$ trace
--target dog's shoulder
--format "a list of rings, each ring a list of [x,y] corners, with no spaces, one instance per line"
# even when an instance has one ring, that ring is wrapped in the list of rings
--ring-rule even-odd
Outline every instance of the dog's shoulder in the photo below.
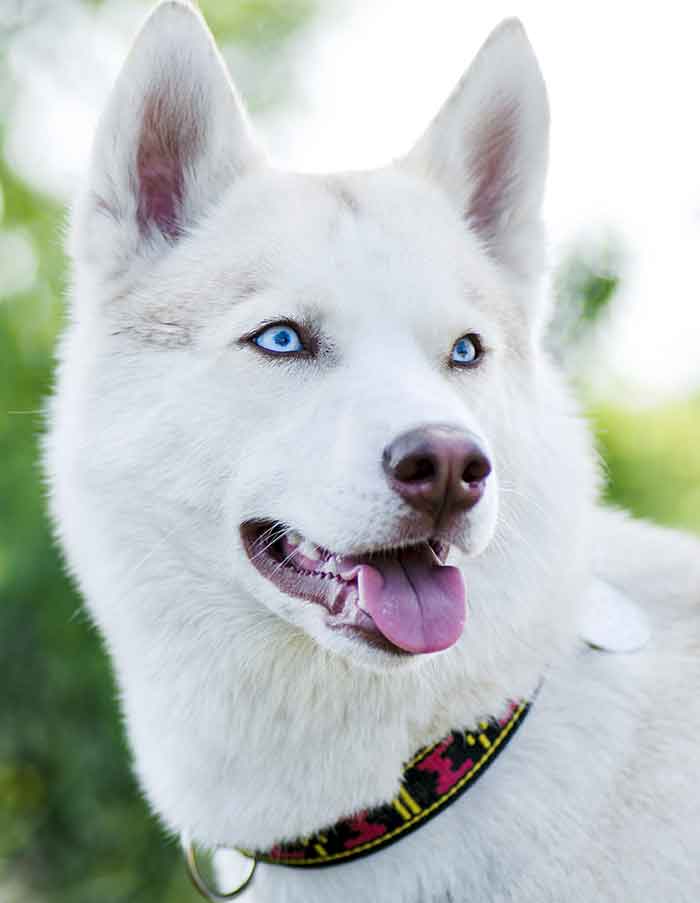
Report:
[[[693,536],[640,521],[618,511],[600,510],[596,515],[595,573],[625,594],[649,619],[650,639],[643,649],[630,654],[608,655],[599,652],[600,666],[593,657],[593,669],[601,668],[615,685],[610,710],[600,711],[601,736],[614,745],[620,738],[618,724],[628,724],[625,741],[619,748],[612,790],[597,823],[596,857],[611,864],[600,872],[604,884],[606,875],[626,889],[624,899],[636,899],[636,890],[655,900],[654,888],[667,899],[688,900],[700,892],[700,871],[690,850],[700,833],[700,793],[697,787],[697,738],[700,727],[700,702],[694,689],[700,684],[700,543]]]
[[[601,508],[594,514],[594,568],[597,575],[623,591],[646,611],[657,631],[669,628],[680,619],[697,620],[700,624],[700,541],[691,535],[636,519],[621,511]]]

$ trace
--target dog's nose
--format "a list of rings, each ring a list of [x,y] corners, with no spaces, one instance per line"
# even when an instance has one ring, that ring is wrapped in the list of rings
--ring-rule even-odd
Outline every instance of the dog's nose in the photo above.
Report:
[[[383,467],[393,489],[414,509],[431,514],[436,524],[446,524],[456,515],[473,507],[483,495],[486,479],[491,471],[491,463],[474,438],[468,432],[444,426],[433,426],[414,429],[399,436],[385,448],[383,455]]]

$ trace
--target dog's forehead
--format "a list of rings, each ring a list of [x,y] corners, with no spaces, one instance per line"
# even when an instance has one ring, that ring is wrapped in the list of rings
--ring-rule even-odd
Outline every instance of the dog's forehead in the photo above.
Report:
[[[232,277],[252,276],[248,284],[282,283],[290,289],[314,290],[343,305],[352,297],[369,295],[389,301],[398,294],[408,297],[479,298],[494,292],[494,270],[443,192],[424,181],[394,169],[315,176],[283,173],[266,174],[233,192],[224,204],[218,230],[225,236]]]

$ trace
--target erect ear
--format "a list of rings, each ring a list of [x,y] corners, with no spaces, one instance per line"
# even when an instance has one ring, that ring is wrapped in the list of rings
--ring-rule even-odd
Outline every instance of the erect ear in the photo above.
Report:
[[[261,157],[251,133],[247,118],[210,33],[201,15],[185,0],[166,0],[154,10],[139,34],[119,76],[96,132],[88,188],[74,215],[72,240],[74,256],[97,263],[107,276],[128,273],[135,260],[154,259],[193,227],[220,194]]]
[[[492,255],[519,275],[525,277],[537,274],[542,266],[543,246],[540,216],[547,162],[549,117],[547,95],[539,67],[522,25],[516,19],[508,19],[495,29],[452,94],[404,162],[442,184],[472,230],[476,232]]]

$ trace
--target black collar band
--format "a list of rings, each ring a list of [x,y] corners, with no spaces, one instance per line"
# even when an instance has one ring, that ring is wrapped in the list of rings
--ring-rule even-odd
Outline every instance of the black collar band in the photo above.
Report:
[[[308,837],[275,846],[263,852],[240,850],[246,855],[258,861],[291,867],[321,867],[343,863],[365,856],[393,843],[431,819],[467,791],[499,755],[522,723],[531,705],[528,700],[511,704],[505,716],[500,719],[481,722],[476,730],[453,732],[441,741],[420,751],[404,767],[400,791],[393,800],[372,810],[360,812]]]

